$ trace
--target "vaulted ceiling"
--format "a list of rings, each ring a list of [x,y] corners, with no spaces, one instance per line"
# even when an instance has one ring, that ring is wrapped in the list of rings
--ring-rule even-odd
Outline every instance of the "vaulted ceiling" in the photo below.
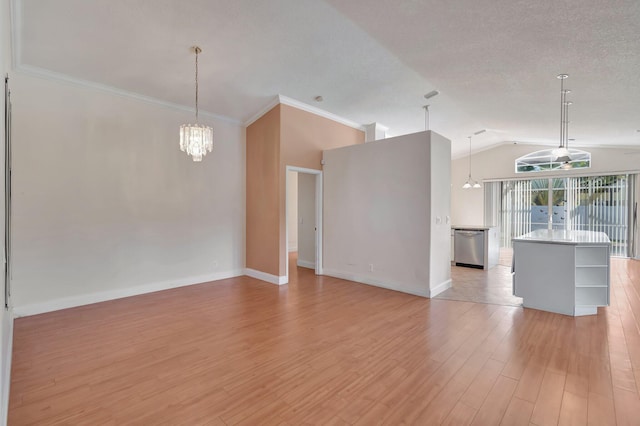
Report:
[[[362,124],[376,122],[389,128],[388,134],[393,136],[425,129],[423,104],[430,103],[431,128],[453,140],[453,155],[464,153],[468,147],[467,135],[484,128],[494,129],[473,139],[474,150],[505,141],[558,144],[560,121],[559,73],[571,74],[565,85],[571,89],[570,135],[575,146],[640,145],[640,2],[636,0],[455,0],[232,0],[13,0],[15,67],[20,71],[107,87],[189,107],[194,103],[194,56],[189,47],[200,45],[200,109],[244,124],[280,94]],[[436,88],[441,93],[427,102],[423,95]],[[319,94],[325,100],[320,104],[313,100]]]

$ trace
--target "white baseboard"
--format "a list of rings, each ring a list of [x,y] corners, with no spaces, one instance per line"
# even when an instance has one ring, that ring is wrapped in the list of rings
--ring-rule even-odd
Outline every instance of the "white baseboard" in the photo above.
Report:
[[[2,359],[6,359],[5,369],[2,373],[2,379],[0,383],[2,399],[0,402],[0,419],[2,425],[6,425],[8,420],[8,411],[11,375],[12,355],[13,331],[13,313],[11,309],[9,309],[6,314],[9,322],[7,341],[7,347],[3,348]],[[1,327],[5,327],[3,323]]]
[[[300,259],[297,259],[297,266],[312,269],[316,270],[315,269],[315,262],[308,261]]]
[[[448,280],[430,289],[429,297],[432,298],[436,296],[442,292],[452,287],[452,281],[453,280],[449,279]]]
[[[298,250],[298,249],[297,245],[293,246],[295,245],[289,245],[288,250],[288,252],[297,252]]]
[[[15,306],[13,310],[15,317],[20,317],[33,315],[90,304],[148,293],[197,284],[220,280],[244,275],[242,269],[211,274],[161,282],[119,289],[62,298],[56,299],[50,301],[22,306]]]
[[[244,275],[274,284],[279,285],[283,285],[288,283],[288,276],[278,276],[259,271],[249,268],[245,268]]]
[[[361,275],[324,268],[322,276],[324,275],[347,280],[378,287],[424,297],[428,297],[429,291],[428,289],[422,290],[407,289],[403,286],[397,283],[387,281],[379,280],[369,277]]]

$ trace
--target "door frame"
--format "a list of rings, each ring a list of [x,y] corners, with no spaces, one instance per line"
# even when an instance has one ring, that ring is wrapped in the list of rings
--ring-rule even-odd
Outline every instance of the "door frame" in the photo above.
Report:
[[[305,173],[315,175],[315,210],[316,214],[315,221],[315,275],[323,275],[322,260],[322,241],[323,231],[322,227],[323,219],[322,215],[323,209],[322,207],[323,203],[323,175],[321,170],[305,168],[287,165],[285,173],[285,235],[286,247],[285,251],[286,259],[286,282],[288,282],[289,276],[289,252],[288,223],[289,219],[287,209],[289,195],[288,190],[289,171],[300,173]]]

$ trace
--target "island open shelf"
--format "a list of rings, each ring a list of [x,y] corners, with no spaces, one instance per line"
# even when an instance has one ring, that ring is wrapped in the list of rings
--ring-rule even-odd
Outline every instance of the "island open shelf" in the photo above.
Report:
[[[601,232],[577,231],[538,230],[513,239],[513,294],[523,298],[523,306],[562,314],[576,316],[597,314],[598,306],[608,306],[610,294],[610,241],[606,234]]]

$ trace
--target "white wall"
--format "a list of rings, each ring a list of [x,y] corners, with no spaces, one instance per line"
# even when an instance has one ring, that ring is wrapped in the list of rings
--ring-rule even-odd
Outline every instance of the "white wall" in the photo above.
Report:
[[[158,289],[242,274],[244,259],[245,135],[242,126],[200,117],[201,121],[214,127],[214,151],[197,164],[178,149],[178,129],[180,124],[194,120],[191,113],[79,86],[17,74],[13,80],[14,251],[13,298],[16,314],[27,314]]]
[[[430,170],[431,178],[430,182],[431,210],[430,263],[430,281],[432,290],[435,289],[436,294],[444,289],[436,287],[450,282],[451,274],[450,258],[451,234],[450,226],[451,216],[451,194],[450,187],[451,165],[450,156],[451,144],[449,140],[436,133],[431,132],[431,157]]]
[[[450,187],[448,169],[450,161],[450,141],[436,135],[430,142],[431,131],[412,134],[324,152],[324,274],[331,275],[429,297],[435,289],[450,282],[449,248],[450,244],[449,227],[443,221],[449,214],[448,192]],[[435,229],[435,215],[439,215],[442,222]],[[431,279],[444,279],[437,282]]]
[[[297,195],[298,204],[298,266],[315,268],[315,225],[316,221],[315,198],[315,185],[316,175],[305,173],[298,173],[298,197]]]
[[[287,198],[287,228],[288,250],[290,252],[298,251],[298,173],[293,171],[287,170]]]
[[[5,286],[4,265],[0,269],[0,291],[2,295],[0,299],[0,424],[6,424],[8,404],[11,358],[13,322],[11,309],[5,310],[4,284]],[[10,0],[0,0],[0,73],[2,77],[2,90],[4,98],[4,78],[11,69],[11,53]],[[5,108],[4,99],[0,103],[1,116],[0,133],[1,140],[0,157],[0,169],[1,181],[0,198],[2,205],[0,209],[0,226],[2,238],[2,257],[0,259],[1,266],[5,256],[4,249],[5,225],[4,203],[5,191],[4,183],[5,165],[5,139],[4,124]]]
[[[524,179],[533,178],[535,174],[516,174],[514,170],[514,162],[516,158],[537,150],[550,148],[546,146],[540,146],[521,144],[507,144],[474,154],[471,156],[473,178],[481,181],[487,179]],[[483,189],[461,189],[468,176],[468,156],[452,161],[451,181],[452,185],[452,224],[457,225],[484,225]],[[588,148],[592,155],[592,167],[588,169],[546,173],[536,173],[535,177],[542,177],[593,174],[608,174],[620,172],[640,171],[640,150],[632,148]]]

